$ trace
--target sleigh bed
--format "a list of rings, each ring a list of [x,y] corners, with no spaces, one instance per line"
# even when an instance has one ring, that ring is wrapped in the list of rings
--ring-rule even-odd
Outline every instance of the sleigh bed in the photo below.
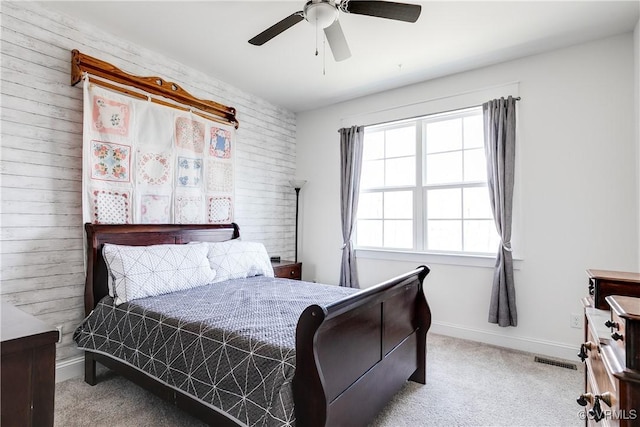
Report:
[[[423,292],[423,281],[429,270],[426,265],[363,291],[262,276],[227,280],[169,294],[134,300],[118,305],[109,294],[108,274],[103,252],[104,244],[143,246],[205,242],[225,242],[239,238],[238,225],[107,225],[86,224],[87,242],[87,274],[85,290],[85,308],[87,317],[73,337],[85,351],[85,382],[96,385],[96,362],[106,366],[211,425],[220,426],[254,425],[357,426],[369,423],[408,379],[424,384],[426,371],[426,334],[431,322],[430,311]],[[202,304],[210,306],[215,315],[203,314],[207,321],[201,321]],[[181,303],[189,308],[171,315]],[[228,404],[228,396],[241,403]],[[135,347],[144,341],[146,347]],[[229,390],[237,386],[243,391]]]

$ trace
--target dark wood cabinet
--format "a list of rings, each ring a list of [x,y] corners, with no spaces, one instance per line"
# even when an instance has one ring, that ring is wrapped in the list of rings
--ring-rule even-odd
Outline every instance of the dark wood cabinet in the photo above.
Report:
[[[584,413],[587,426],[616,426],[627,427],[640,425],[640,361],[639,357],[640,329],[640,298],[636,297],[618,295],[617,291],[623,294],[633,293],[637,294],[640,290],[640,280],[634,282],[632,279],[636,273],[619,273],[607,271],[606,276],[593,274],[594,270],[587,270],[590,280],[590,296],[583,299],[585,314],[585,341],[581,346],[579,355],[586,364],[585,375],[585,391],[577,401],[586,408]],[[601,299],[605,305],[604,310],[598,301]],[[617,278],[623,279],[616,283]]]
[[[302,275],[301,274],[302,265],[300,262],[281,260],[283,261],[273,261],[272,264],[274,271],[275,277],[293,279],[297,280],[301,280]]]
[[[32,316],[6,303],[1,304],[1,358],[0,362],[1,390],[1,410],[0,417],[2,426],[53,426],[54,416],[55,360],[55,345],[58,339],[58,331]]]

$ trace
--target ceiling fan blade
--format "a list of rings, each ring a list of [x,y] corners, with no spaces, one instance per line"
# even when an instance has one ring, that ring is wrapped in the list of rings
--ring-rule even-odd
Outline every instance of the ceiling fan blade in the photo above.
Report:
[[[402,21],[414,23],[419,18],[421,11],[421,5],[400,3],[385,1],[351,0],[343,0],[338,7],[344,12],[348,13],[365,15]]]
[[[324,29],[324,32],[334,57],[335,61],[341,61],[346,59],[350,57],[351,53],[345,37],[340,24],[337,19],[334,23]]]
[[[291,27],[304,19],[303,13],[302,11],[298,11],[285,18],[267,29],[254,37],[247,42],[254,45],[260,46]]]

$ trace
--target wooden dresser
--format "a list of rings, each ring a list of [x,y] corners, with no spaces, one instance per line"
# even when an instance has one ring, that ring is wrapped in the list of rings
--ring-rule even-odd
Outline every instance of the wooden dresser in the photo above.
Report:
[[[55,354],[58,331],[32,316],[6,303],[1,304],[1,358],[0,362],[1,390],[1,411],[0,415],[2,426],[46,427],[53,426],[54,416],[55,366]]]
[[[282,260],[283,261],[272,261],[272,265],[274,270],[275,277],[283,278],[287,278],[297,280],[301,280],[301,275],[302,263],[299,262]]]
[[[581,346],[578,356],[586,363],[585,376],[585,392],[579,397],[578,403],[586,408],[581,414],[587,426],[640,426],[640,274],[599,270],[586,270],[589,277],[589,297],[583,299],[585,315],[585,341]]]

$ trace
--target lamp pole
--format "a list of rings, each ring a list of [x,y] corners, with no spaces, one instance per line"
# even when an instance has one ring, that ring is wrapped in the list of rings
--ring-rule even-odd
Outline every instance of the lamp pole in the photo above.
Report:
[[[291,180],[290,185],[295,189],[296,195],[296,201],[295,224],[295,262],[298,263],[298,237],[299,201],[299,194],[301,189],[307,181],[303,180]]]
[[[295,263],[299,262],[298,261],[298,227],[299,205],[299,199],[300,187],[296,187],[295,189],[296,193],[296,203],[295,224]]]

